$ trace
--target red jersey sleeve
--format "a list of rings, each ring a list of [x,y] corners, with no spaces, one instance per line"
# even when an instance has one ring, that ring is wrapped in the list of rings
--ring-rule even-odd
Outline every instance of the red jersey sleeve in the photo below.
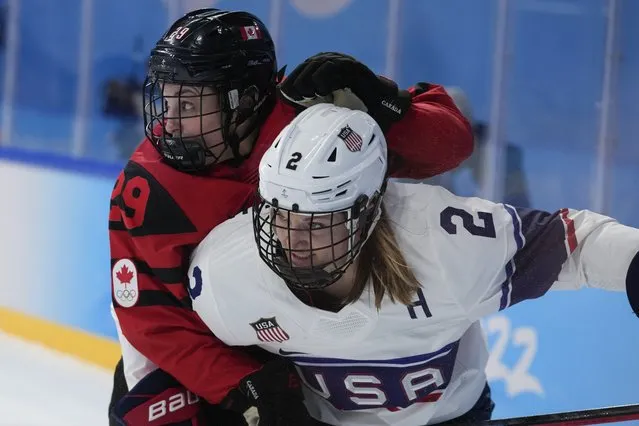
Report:
[[[416,179],[422,179],[434,176],[453,169],[470,156],[473,150],[473,136],[471,127],[442,86],[421,83],[410,89],[412,102],[409,110],[401,120],[391,126],[387,134],[390,170],[392,177],[404,177]]]
[[[212,403],[219,403],[243,378],[263,365],[242,350],[228,347],[215,337],[192,310],[188,290],[188,267],[192,251],[214,227],[237,214],[252,202],[257,186],[259,161],[278,134],[295,117],[295,110],[278,102],[261,129],[250,156],[240,166],[218,165],[206,177],[178,172],[162,162],[160,156],[148,140],[142,143],[118,178],[112,194],[109,226],[112,272],[112,294],[114,310],[123,335],[139,352],[190,390]]]
[[[123,334],[136,349],[160,368],[174,377],[187,388],[212,403],[218,403],[243,377],[259,368],[261,364],[241,350],[226,346],[214,336],[191,309],[186,277],[191,251],[212,228],[240,211],[252,197],[255,189],[253,184],[215,178],[194,176],[178,172],[161,162],[153,147],[146,141],[134,155],[118,178],[112,194],[109,221],[109,231],[112,269],[112,296],[114,309]]]

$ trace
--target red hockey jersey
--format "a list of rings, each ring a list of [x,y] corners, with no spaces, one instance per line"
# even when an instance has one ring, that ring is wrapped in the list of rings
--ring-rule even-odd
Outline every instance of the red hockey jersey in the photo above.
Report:
[[[147,139],[141,144],[117,179],[111,198],[109,227],[112,273],[112,296],[116,319],[122,334],[135,349],[154,364],[173,376],[187,388],[212,403],[219,403],[243,377],[259,368],[260,364],[240,349],[224,346],[208,329],[191,309],[187,275],[191,251],[214,227],[238,213],[251,202],[256,190],[259,160],[280,131],[294,118],[295,109],[279,101],[262,127],[250,157],[239,166],[217,165],[206,177],[182,173],[163,163],[159,154]],[[473,139],[469,125],[440,85],[421,85],[414,88],[411,108],[402,120],[392,126],[387,135],[391,170],[394,176],[416,178],[430,177],[456,167],[472,153]]]

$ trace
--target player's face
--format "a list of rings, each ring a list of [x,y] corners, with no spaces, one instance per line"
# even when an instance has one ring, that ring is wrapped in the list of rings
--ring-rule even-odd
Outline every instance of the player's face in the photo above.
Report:
[[[163,89],[163,94],[165,102],[165,128],[173,137],[194,138],[202,136],[207,148],[212,149],[216,155],[223,149],[221,126],[222,122],[218,95],[211,88],[198,86],[188,86],[173,84],[166,84]]]
[[[340,213],[321,215],[310,215],[290,213],[284,210],[278,210],[275,219],[275,231],[278,239],[282,245],[289,261],[293,267],[307,268],[314,267],[322,268],[331,265],[337,267],[344,263],[348,249],[348,229],[344,222],[346,221],[346,213]]]

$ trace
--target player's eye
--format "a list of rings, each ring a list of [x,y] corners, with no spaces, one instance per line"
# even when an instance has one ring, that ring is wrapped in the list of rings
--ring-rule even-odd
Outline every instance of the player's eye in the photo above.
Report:
[[[187,112],[192,111],[195,107],[192,102],[182,101],[181,104],[181,108],[182,110]]]

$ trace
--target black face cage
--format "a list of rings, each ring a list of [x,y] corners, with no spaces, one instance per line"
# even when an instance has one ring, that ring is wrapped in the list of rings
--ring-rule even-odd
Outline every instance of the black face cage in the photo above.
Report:
[[[235,127],[236,118],[232,112],[232,108],[228,99],[230,90],[222,84],[198,85],[177,82],[162,78],[155,75],[150,75],[145,79],[143,98],[145,136],[151,140],[167,162],[177,169],[184,171],[200,171],[217,162],[221,156],[229,147],[229,143],[233,138],[231,130]],[[166,127],[169,120],[176,120],[181,128],[182,120],[194,118],[199,119],[200,129],[196,134],[188,134],[182,135],[181,132],[170,133]],[[205,121],[213,115],[221,113],[221,126],[213,129],[206,129]],[[208,145],[204,137],[221,131],[220,143]],[[176,95],[170,96],[165,95],[165,88],[166,84],[173,84],[177,86]],[[186,111],[181,108],[187,103],[194,104],[198,106],[193,113]],[[204,109],[217,94],[219,101],[213,109]],[[168,115],[167,106],[170,102],[176,106],[177,114]],[[182,92],[187,89],[187,93]]]
[[[295,204],[291,210],[278,207],[278,199],[269,202],[259,197],[253,209],[253,220],[254,236],[261,259],[292,288],[306,291],[323,289],[339,280],[356,258],[367,238],[370,230],[381,207],[381,197],[378,193],[371,201],[364,195],[360,196],[354,206],[346,210],[317,213],[300,211]],[[292,234],[298,232],[305,233],[310,246],[301,248],[285,247],[278,237],[278,233],[291,241]],[[291,227],[291,214],[299,214],[305,216],[307,220],[301,227]],[[310,256],[310,264],[302,267],[293,265],[291,258],[296,255],[306,257]],[[319,264],[314,264],[314,259],[320,252],[331,253],[330,261]],[[313,238],[323,233],[325,239],[328,234],[330,243],[319,246],[313,246]],[[338,227],[344,227],[347,231],[346,236],[340,239],[336,237]],[[347,251],[339,254],[335,248],[341,244],[347,244]],[[317,221],[322,217],[322,223]]]

